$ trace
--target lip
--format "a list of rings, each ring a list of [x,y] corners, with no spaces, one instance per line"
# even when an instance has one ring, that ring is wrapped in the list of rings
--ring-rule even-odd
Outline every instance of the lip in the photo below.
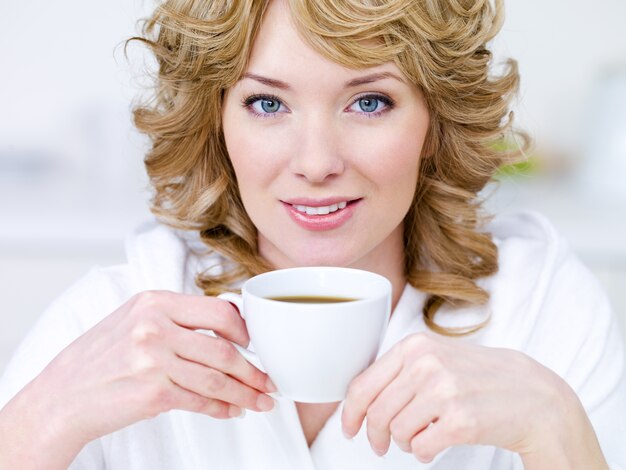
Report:
[[[287,201],[281,201],[291,219],[298,225],[306,230],[313,231],[326,231],[336,229],[344,225],[354,214],[363,199],[337,198],[332,198],[320,199],[300,198]],[[319,207],[338,203],[343,201],[349,202],[346,207],[335,212],[323,215],[311,215],[297,211],[292,205],[304,205],[312,207]]]
[[[349,197],[330,197],[326,198],[319,199],[311,198],[297,198],[285,200],[281,200],[281,202],[292,205],[301,205],[313,207],[319,207],[332,205],[340,202],[344,202],[353,203],[359,200],[359,198]]]

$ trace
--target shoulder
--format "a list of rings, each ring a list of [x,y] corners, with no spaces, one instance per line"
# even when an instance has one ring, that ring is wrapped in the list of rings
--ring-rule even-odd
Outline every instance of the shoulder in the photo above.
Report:
[[[222,258],[201,242],[198,232],[177,230],[156,222],[150,222],[141,226],[127,238],[126,243],[127,268],[129,279],[129,283],[136,291],[160,289],[187,292],[193,291],[195,274],[208,269],[220,269],[222,264]]]
[[[61,301],[68,304],[93,307],[93,311],[109,311],[124,302],[137,293],[148,290],[168,290],[181,293],[201,293],[195,284],[195,278],[198,273],[209,270],[214,272],[221,271],[224,259],[201,242],[198,232],[187,232],[171,228],[155,221],[143,224],[127,237],[125,244],[126,262],[115,266],[93,268],[85,277],[63,294]]]
[[[606,296],[602,287],[589,270],[579,259],[572,250],[569,244],[557,231],[547,218],[538,213],[529,211],[508,214],[497,217],[489,224],[488,228],[498,249],[498,272],[491,278],[486,280],[486,285],[490,291],[494,303],[500,305],[513,302],[524,312],[526,317],[537,320],[539,314],[555,304],[566,306],[577,305],[575,311],[568,314],[568,321],[590,322],[592,318],[584,311],[599,302],[606,302]],[[551,317],[557,317],[556,313],[551,312]]]
[[[483,341],[494,341],[491,345],[496,346],[501,342],[503,346],[521,348],[521,344],[515,343],[521,340],[520,327],[529,325],[536,319],[543,300],[548,293],[550,284],[554,281],[559,266],[567,259],[573,259],[566,242],[562,239],[549,221],[537,212],[515,212],[496,216],[484,227],[484,231],[489,233],[498,250],[498,268],[496,273],[488,277],[477,280],[477,284],[487,291],[490,297],[489,303],[484,306],[474,306],[458,309],[443,309],[438,315],[438,321],[444,325],[453,327],[474,325],[490,317],[489,325],[484,331],[493,334],[480,336]],[[515,335],[510,327],[515,327]]]
[[[140,226],[127,237],[125,243],[125,262],[114,266],[95,266],[56,300],[55,304],[62,304],[66,307],[78,308],[82,311],[86,306],[91,312],[109,311],[137,293],[146,290],[170,290],[178,292],[188,292],[193,290],[193,276],[190,272],[196,269],[202,269],[201,265],[216,257],[201,243],[196,233],[179,231],[156,222],[149,222]],[[96,318],[102,315],[94,314]]]
[[[532,211],[522,211],[502,214],[494,218],[487,226],[487,230],[492,236],[494,242],[498,247],[500,264],[508,265],[526,260],[520,264],[526,265],[533,261],[551,262],[556,260],[558,254],[568,250],[567,244],[559,235],[554,227],[548,219],[539,213]],[[532,259],[526,259],[529,254],[534,255]]]
[[[542,300],[549,292],[550,285],[555,281],[555,276],[565,262],[577,264],[577,260],[566,241],[559,235],[553,225],[541,214],[529,211],[505,214],[495,217],[487,227],[498,249],[498,272],[484,283],[492,297],[492,303],[502,300],[521,302],[526,305],[528,314],[538,309]],[[580,273],[584,278],[587,274],[583,268]]]
[[[546,218],[534,212],[524,212],[496,217],[489,227],[499,251],[499,270],[495,275],[484,281],[484,286],[489,290],[491,298],[489,305],[494,331],[506,345],[525,352],[568,379],[572,384],[581,385],[586,374],[603,360],[603,356],[615,356],[617,367],[623,358],[623,347],[618,325],[605,290],[591,272],[572,251],[569,245]]]
[[[179,231],[155,222],[142,225],[126,238],[126,262],[118,265],[104,267],[96,266],[60,296],[50,307],[51,311],[62,310],[67,316],[71,313],[84,328],[98,321],[137,293],[148,290],[168,290],[181,293],[201,293],[195,285],[195,275],[204,270],[222,270],[223,258],[210,250],[201,242],[197,233]]]

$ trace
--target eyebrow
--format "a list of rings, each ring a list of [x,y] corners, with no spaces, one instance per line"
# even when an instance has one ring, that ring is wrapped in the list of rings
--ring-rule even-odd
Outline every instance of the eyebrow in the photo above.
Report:
[[[268,86],[276,88],[283,90],[289,90],[292,88],[288,84],[284,82],[279,80],[261,76],[256,74],[246,73],[242,78],[248,78],[256,81]]]
[[[345,88],[349,88],[359,86],[359,85],[371,83],[388,78],[391,78],[401,82],[402,83],[406,83],[402,78],[395,74],[391,72],[382,72],[380,73],[374,73],[360,77],[355,78],[351,80],[346,83]]]
[[[401,77],[391,72],[382,72],[380,73],[374,73],[352,79],[347,82],[344,86],[344,88],[351,88],[389,78],[394,79],[403,83],[407,83]],[[283,81],[251,73],[247,73],[242,77],[245,78],[252,79],[265,85],[283,90],[289,90],[291,89],[290,85]]]

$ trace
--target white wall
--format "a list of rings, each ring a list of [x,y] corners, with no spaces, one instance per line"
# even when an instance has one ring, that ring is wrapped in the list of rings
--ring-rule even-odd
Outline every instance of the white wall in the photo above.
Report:
[[[93,265],[108,265],[123,261],[123,239],[141,220],[148,219],[146,181],[141,164],[146,142],[131,129],[130,102],[142,86],[141,75],[146,60],[138,47],[129,48],[130,62],[124,56],[123,41],[137,32],[136,23],[154,4],[147,0],[109,0],[105,3],[74,0],[16,2],[0,0],[0,184],[0,292],[2,300],[0,313],[0,371],[19,340],[46,305]]]
[[[120,42],[136,32],[135,21],[154,5],[147,0],[110,0],[106,2],[86,2],[81,0],[23,1],[0,0],[0,293],[2,297],[0,345],[0,370],[17,342],[41,310],[70,283],[94,264],[111,264],[123,259],[122,240],[137,222],[147,217],[145,181],[140,163],[146,143],[134,133],[130,124],[129,105],[139,88],[138,77],[144,60],[136,48],[130,48],[132,67],[125,61]],[[575,171],[579,158],[602,158],[582,153],[587,138],[585,121],[589,98],[606,71],[623,65],[626,58],[626,33],[622,32],[626,17],[626,3],[622,0],[600,0],[593,2],[578,0],[507,0],[507,22],[495,46],[498,57],[512,56],[518,59],[523,79],[518,115],[520,123],[534,134],[540,151],[546,158],[561,159]],[[580,228],[591,224],[571,208],[585,188],[547,184],[544,199],[521,192],[515,204],[546,209],[607,285],[622,316],[626,316],[623,269],[626,264],[619,245]],[[619,203],[588,206],[585,213],[597,218],[600,232],[626,239],[626,230],[609,222],[626,216],[626,210]],[[607,257],[606,247],[616,247]],[[525,184],[519,179],[512,186]]]
[[[493,44],[498,57],[510,56],[518,59],[522,80],[519,104],[516,108],[521,123],[531,131],[541,145],[553,147],[562,152],[578,156],[585,134],[585,114],[590,105],[589,101],[594,90],[604,75],[617,68],[626,68],[626,2],[622,0],[600,0],[593,2],[586,0],[506,0],[506,21],[501,34]]]

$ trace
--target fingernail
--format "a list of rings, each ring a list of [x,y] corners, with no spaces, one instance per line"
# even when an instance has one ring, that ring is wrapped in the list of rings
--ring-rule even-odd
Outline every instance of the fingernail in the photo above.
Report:
[[[262,411],[269,411],[274,408],[275,403],[273,399],[267,395],[262,394],[258,396],[257,403],[257,407]]]
[[[231,418],[242,418],[244,417],[246,413],[245,409],[239,407],[234,405],[230,405],[228,413]]]
[[[397,444],[398,447],[404,452],[411,453],[412,451],[410,445],[401,444]]]
[[[354,435],[350,433],[343,429],[342,428],[342,432],[345,438],[349,440],[352,440],[354,437]]]
[[[383,455],[387,452],[386,451],[382,449],[378,449],[378,448],[372,446],[372,448],[375,454],[380,457],[385,456]]]
[[[266,381],[265,386],[266,390],[271,393],[271,392],[275,392],[278,390],[276,386],[270,378],[268,377]]]

